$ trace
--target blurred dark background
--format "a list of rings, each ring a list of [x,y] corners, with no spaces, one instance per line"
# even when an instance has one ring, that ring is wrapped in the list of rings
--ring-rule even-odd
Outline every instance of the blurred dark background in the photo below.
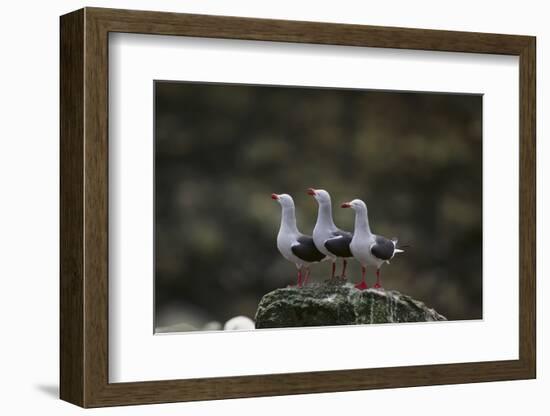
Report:
[[[259,299],[267,292],[295,282],[295,266],[282,258],[275,245],[280,219],[280,206],[270,198],[271,193],[291,193],[296,203],[299,230],[310,235],[316,219],[317,203],[305,193],[308,186],[330,191],[336,224],[343,229],[353,229],[353,212],[339,208],[340,202],[361,197],[368,205],[372,232],[400,238],[400,243],[412,246],[403,254],[381,269],[384,288],[398,290],[426,303],[451,320],[478,319],[482,318],[482,96],[471,95],[212,84],[156,81],[155,88],[155,319],[157,331],[173,331],[214,328],[236,315],[254,316]],[[312,266],[312,280],[322,281],[330,276],[330,263]],[[359,266],[352,261],[348,278],[359,281]],[[376,279],[372,268],[367,276],[370,284]]]

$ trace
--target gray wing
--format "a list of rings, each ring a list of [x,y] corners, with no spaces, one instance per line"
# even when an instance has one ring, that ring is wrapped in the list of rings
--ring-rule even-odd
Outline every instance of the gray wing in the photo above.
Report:
[[[333,232],[334,237],[327,239],[324,244],[326,249],[331,253],[338,257],[353,257],[349,247],[353,237],[352,233],[341,230],[336,230],[338,231]]]
[[[315,246],[312,237],[303,235],[297,239],[298,243],[292,246],[291,249],[294,255],[303,260],[309,262],[317,262],[323,260],[326,256],[318,250]]]
[[[376,236],[375,242],[371,247],[371,253],[379,259],[384,260],[389,260],[393,257],[395,250],[395,246],[393,241],[384,237],[380,236]]]

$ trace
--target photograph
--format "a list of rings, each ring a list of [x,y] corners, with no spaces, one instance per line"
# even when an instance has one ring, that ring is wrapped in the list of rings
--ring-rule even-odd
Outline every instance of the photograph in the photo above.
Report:
[[[155,262],[154,277],[155,333],[375,324],[482,319],[482,95],[267,85],[251,85],[158,80],[154,82]]]
[[[46,261],[13,261],[16,272],[31,264],[36,271],[38,314],[19,304],[29,280],[7,272],[8,280],[25,284],[9,292],[7,310],[24,313],[17,323],[34,322],[40,333],[18,324],[35,340],[17,336],[30,345],[50,334],[38,366],[13,366],[13,377],[34,383],[34,393],[67,410],[152,405],[206,407],[261,399],[250,413],[266,412],[264,401],[293,396],[311,411],[304,397],[330,396],[329,415],[342,408],[339,399],[347,395],[363,406],[366,398],[384,412],[389,394],[400,411],[416,415],[415,406],[425,414],[425,387],[437,390],[442,409],[448,403],[487,403],[486,410],[536,407],[546,384],[540,382],[539,284],[540,197],[537,102],[540,97],[540,50],[547,27],[540,12],[531,23],[520,7],[503,14],[495,27],[493,6],[471,13],[429,13],[391,6],[386,14],[336,5],[329,20],[325,11],[293,3],[292,10],[213,10],[85,7],[41,13],[43,30],[20,33],[41,46],[20,56],[32,62],[48,49],[42,40],[49,39],[59,58],[36,84],[59,102],[36,112],[37,123],[15,123],[17,132],[51,148],[52,138],[29,133],[45,117],[60,127],[45,129],[60,139],[50,159],[44,151],[18,152],[35,161],[8,169],[17,173],[23,165],[31,185],[47,177],[58,186],[18,186],[18,196],[40,202],[40,213],[57,215],[54,222],[32,215],[19,222],[6,215],[15,233],[9,247],[19,244],[29,258],[28,241],[38,241]],[[37,402],[28,387],[12,395],[13,406]],[[57,244],[41,244],[48,225]],[[37,207],[14,198],[16,209]],[[12,82],[16,99],[24,83]],[[45,165],[38,176],[26,167]],[[407,389],[407,401],[396,397]]]

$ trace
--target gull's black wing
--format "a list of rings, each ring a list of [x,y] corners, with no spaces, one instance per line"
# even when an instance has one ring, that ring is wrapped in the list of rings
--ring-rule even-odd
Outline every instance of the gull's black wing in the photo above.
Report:
[[[379,259],[384,260],[390,260],[393,256],[395,252],[395,245],[393,241],[384,237],[380,236],[376,236],[375,242],[371,247],[371,253]]]
[[[338,257],[353,257],[349,247],[353,237],[352,233],[347,232],[345,231],[339,230],[333,233],[334,237],[327,239],[324,244],[325,248],[331,253]]]
[[[292,246],[291,249],[294,255],[303,260],[309,262],[318,262],[324,259],[326,256],[317,249],[314,244],[312,237],[304,235],[298,238],[297,243]]]

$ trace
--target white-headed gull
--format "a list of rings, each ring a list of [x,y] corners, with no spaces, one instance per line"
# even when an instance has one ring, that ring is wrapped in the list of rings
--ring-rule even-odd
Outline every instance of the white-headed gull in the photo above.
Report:
[[[277,238],[277,247],[281,254],[289,261],[294,263],[298,270],[297,286],[302,288],[302,285],[307,283],[310,271],[309,266],[313,263],[323,260],[326,256],[316,248],[312,237],[300,233],[296,225],[295,208],[294,202],[291,196],[287,194],[272,194],[272,199],[276,200],[281,205],[282,211],[280,227]],[[305,268],[305,275],[302,281],[302,273]]]
[[[351,251],[355,259],[359,261],[362,267],[362,281],[354,286],[361,290],[368,289],[365,277],[367,265],[376,266],[377,281],[373,288],[381,288],[380,275],[380,269],[382,265],[392,259],[395,254],[404,251],[397,247],[397,239],[389,239],[372,233],[369,224],[367,208],[365,203],[359,199],[356,199],[342,204],[342,208],[351,208],[355,210],[355,224],[353,238],[350,245]]]
[[[350,250],[350,244],[352,240],[353,234],[349,232],[339,229],[334,223],[332,215],[332,207],[330,194],[326,190],[309,188],[307,193],[315,198],[318,203],[318,214],[317,219],[312,236],[316,247],[332,261],[332,273],[331,278],[335,278],[336,258],[343,258],[343,265],[341,277],[345,279],[346,273],[347,259],[353,256]]]

